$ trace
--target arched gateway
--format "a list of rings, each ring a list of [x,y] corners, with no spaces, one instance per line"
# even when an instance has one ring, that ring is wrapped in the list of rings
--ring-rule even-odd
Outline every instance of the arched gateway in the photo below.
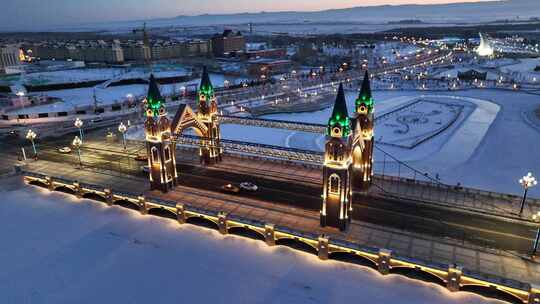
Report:
[[[146,119],[145,126],[147,152],[151,190],[159,190],[166,192],[174,187],[178,180],[175,151],[176,145],[175,138],[181,135],[185,129],[193,128],[196,134],[201,138],[199,155],[202,164],[211,164],[221,161],[223,151],[220,144],[220,132],[217,108],[217,102],[212,84],[206,69],[204,67],[201,83],[197,97],[198,112],[196,113],[186,104],[181,104],[172,121],[168,118],[164,98],[161,96],[157,82],[153,75],[150,76],[148,93],[145,102]]]
[[[326,129],[326,141],[323,168],[322,197],[320,212],[320,226],[330,226],[345,230],[351,220],[353,192],[367,192],[372,182],[373,170],[373,154],[374,138],[373,134],[374,114],[373,100],[367,71],[366,72],[360,93],[355,102],[355,112],[349,117],[344,90],[340,84],[334,107]],[[145,126],[148,155],[149,175],[151,188],[166,192],[174,187],[178,181],[175,152],[176,139],[186,129],[193,128],[200,139],[199,152],[201,164],[211,164],[221,161],[223,152],[222,148],[216,97],[206,69],[204,69],[197,97],[198,112],[196,113],[186,104],[181,105],[171,121],[167,116],[167,112],[155,78],[151,76],[147,98],[145,102],[146,118]]]

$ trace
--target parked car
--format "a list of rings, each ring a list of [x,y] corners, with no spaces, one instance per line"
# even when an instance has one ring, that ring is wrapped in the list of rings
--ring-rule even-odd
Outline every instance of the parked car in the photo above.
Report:
[[[231,184],[227,184],[221,187],[221,189],[225,192],[232,193],[236,194],[236,193],[240,192],[240,188]]]
[[[133,158],[137,161],[144,161],[144,162],[148,161],[148,159],[147,155],[143,154],[138,154]]]
[[[66,146],[66,147],[59,148],[58,151],[59,152],[65,154],[71,153],[72,149],[71,148]]]
[[[250,182],[244,182],[240,183],[240,188],[249,191],[256,191],[258,190],[258,186]]]

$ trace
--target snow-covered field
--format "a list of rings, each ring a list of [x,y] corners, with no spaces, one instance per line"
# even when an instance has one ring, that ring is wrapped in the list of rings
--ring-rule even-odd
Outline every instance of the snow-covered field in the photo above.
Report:
[[[42,105],[15,110],[9,113],[26,114],[65,111],[72,111],[77,107],[91,105],[94,103],[94,92],[99,105],[107,105],[116,103],[127,99],[128,94],[141,98],[145,96],[148,89],[148,85],[142,84],[138,85],[110,86],[105,88],[99,85],[95,87],[60,90],[34,93],[38,95],[42,94],[47,96],[60,98],[62,101],[46,105]],[[188,82],[162,85],[160,87],[161,92],[165,97],[174,93],[178,94],[183,86],[198,85],[201,79],[194,79]],[[239,79],[227,77],[221,74],[210,74],[211,81],[216,86],[222,86],[225,78],[232,84],[239,82]]]
[[[331,303],[401,303],[406,304],[503,303],[467,293],[452,293],[437,285],[416,281],[397,275],[383,276],[368,268],[335,261],[322,262],[315,256],[279,246],[269,247],[262,242],[235,236],[222,236],[216,231],[187,224],[182,226],[171,220],[141,215],[137,212],[119,207],[110,208],[101,203],[75,199],[71,196],[37,188],[8,189],[4,182],[0,187],[3,198],[0,202],[0,213],[2,249],[0,253],[0,303],[58,304],[63,303]]]
[[[530,58],[526,59],[520,59],[518,63],[502,67],[501,70],[506,73],[511,74],[515,78],[520,81],[531,82],[536,83],[534,82],[540,83],[540,71],[534,71],[535,67],[540,66],[540,58]]]
[[[445,100],[436,100],[427,98],[420,99],[394,111],[386,113],[384,116],[379,115],[379,117],[375,123],[375,127],[378,131],[376,140],[380,143],[388,144],[406,148],[413,148],[417,145],[443,131],[451,126],[455,123],[460,123],[458,120],[465,108],[465,105]]]

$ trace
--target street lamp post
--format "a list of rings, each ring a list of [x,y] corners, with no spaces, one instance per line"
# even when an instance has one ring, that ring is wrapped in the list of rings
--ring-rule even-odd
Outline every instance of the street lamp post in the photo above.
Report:
[[[531,172],[530,172],[525,176],[524,176],[518,181],[524,189],[524,192],[520,208],[519,215],[521,216],[523,211],[526,199],[527,193],[529,188],[534,186],[537,185],[537,181],[535,177],[533,176]]]
[[[26,137],[31,143],[33,148],[34,156],[36,159],[37,157],[37,152],[36,148],[35,143],[34,141],[37,136],[37,134],[33,131],[30,128],[27,133]]]
[[[537,230],[535,240],[533,244],[533,248],[531,254],[533,256],[535,256],[537,251],[540,239],[540,211],[538,212],[532,216],[532,220],[537,224]]]
[[[74,125],[77,129],[78,127],[81,143],[83,140],[83,134],[82,132],[83,122],[80,118],[76,118],[75,123],[74,121]]]
[[[118,128],[118,131],[122,134],[123,142],[123,146],[124,150],[126,150],[126,146],[125,133],[127,131],[127,127],[122,123],[124,122],[121,122]]]
[[[82,144],[82,140],[77,136],[75,136],[74,141],[73,139],[72,145],[77,149],[79,162],[79,165],[82,169],[82,162],[80,148]]]

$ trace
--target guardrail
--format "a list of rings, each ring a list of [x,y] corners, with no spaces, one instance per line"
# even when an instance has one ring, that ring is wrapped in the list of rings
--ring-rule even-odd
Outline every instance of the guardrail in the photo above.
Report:
[[[187,204],[155,198],[146,198],[142,195],[123,191],[114,191],[108,188],[97,185],[81,184],[76,181],[53,177],[23,170],[24,180],[30,184],[36,184],[46,187],[51,191],[61,188],[70,191],[79,198],[89,194],[93,198],[97,198],[112,206],[117,201],[124,201],[137,205],[142,214],[148,214],[153,209],[158,209],[175,215],[177,221],[181,224],[186,223],[192,217],[206,220],[216,225],[221,234],[227,234],[233,228],[246,229],[256,233],[270,246],[276,245],[282,240],[291,240],[303,243],[311,247],[321,260],[331,259],[333,254],[341,253],[366,260],[382,274],[387,274],[396,269],[407,269],[423,272],[440,279],[450,291],[457,291],[466,286],[477,286],[490,289],[494,289],[509,295],[525,303],[538,303],[540,299],[540,288],[524,282],[486,274],[464,269],[454,264],[448,265],[441,263],[428,262],[415,258],[393,254],[391,250],[369,247],[345,240],[312,233],[299,231],[285,226],[277,226],[257,220],[217,211],[205,209]]]

